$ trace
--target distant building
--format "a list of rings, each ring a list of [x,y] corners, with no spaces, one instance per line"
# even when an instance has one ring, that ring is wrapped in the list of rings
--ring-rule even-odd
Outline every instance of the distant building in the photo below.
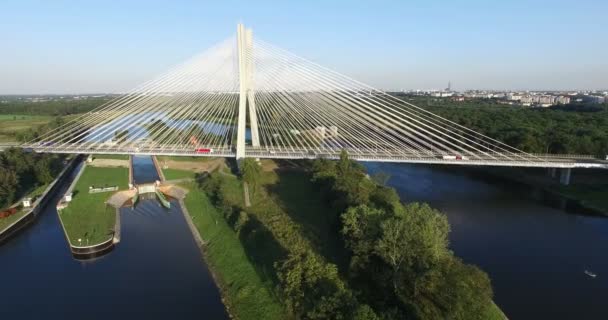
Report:
[[[605,101],[605,97],[600,96],[596,96],[590,95],[591,96],[587,96],[585,100],[586,100],[592,103],[604,103]]]

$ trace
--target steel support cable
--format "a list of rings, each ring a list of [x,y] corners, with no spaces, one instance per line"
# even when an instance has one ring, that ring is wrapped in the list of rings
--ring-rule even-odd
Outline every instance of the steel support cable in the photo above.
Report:
[[[222,87],[219,88],[223,89],[215,92],[207,91],[202,91],[203,88],[198,89],[198,94],[193,97],[192,101],[188,103],[188,107],[185,108],[182,113],[178,114],[169,115],[170,118],[179,118],[177,119],[185,118],[192,121],[182,121],[176,127],[175,125],[163,135],[163,139],[172,133],[177,131],[177,135],[173,137],[178,138],[186,128],[190,129],[195,126],[197,121],[207,114],[215,111],[213,104],[217,99],[221,99],[223,95],[218,93],[226,90],[224,89],[230,87],[224,85],[231,82],[228,80],[224,80],[224,83],[221,83]],[[205,108],[201,108],[202,103],[198,101],[204,102]],[[174,139],[168,140],[173,143]],[[194,116],[194,120],[190,119]]]
[[[312,81],[324,81],[317,78]],[[356,91],[356,90],[349,89],[349,90]],[[391,125],[394,127],[394,124]],[[365,114],[366,113],[362,114],[365,115]],[[408,129],[410,128],[405,128]],[[402,130],[404,129],[399,129]],[[386,122],[385,120],[384,122]],[[349,96],[349,98],[350,98],[350,97]],[[351,102],[352,102],[352,101],[351,100]],[[364,107],[365,107],[365,106],[364,105]],[[391,118],[391,120],[392,120],[392,119]],[[447,149],[447,148],[446,147],[446,149]]]
[[[357,89],[351,89],[349,90],[356,91],[357,91]],[[453,144],[451,145],[454,145],[458,150],[458,146]],[[443,138],[444,141],[448,142],[450,141],[447,141],[444,139]],[[435,140],[434,143],[437,143]],[[450,148],[445,148],[448,149],[452,149]],[[310,72],[309,70],[308,72]],[[454,151],[453,149],[452,151]]]
[[[313,67],[315,67],[315,63],[311,63],[304,59],[294,55],[288,52],[289,56],[281,53],[285,51],[281,49],[278,49],[282,51],[276,51],[275,53],[282,56],[287,60],[289,60],[291,56],[295,59],[306,62],[307,63]],[[426,127],[445,136],[447,136],[446,134],[442,132],[437,130],[431,126],[430,127],[427,123]],[[451,145],[452,145],[458,149],[459,149],[458,145],[449,141]],[[416,119],[412,119],[414,118],[408,116],[408,118],[409,118],[419,123],[424,124]],[[470,151],[466,150],[463,150],[473,155]],[[352,91],[360,91],[360,89],[355,89]],[[321,71],[326,71],[326,69],[321,69]],[[451,138],[448,136],[449,140],[454,138]],[[448,142],[444,138],[443,141]],[[378,107],[374,105],[373,107],[377,108]],[[332,72],[333,75],[336,72]],[[346,78],[343,75],[342,78]],[[273,47],[275,46],[271,46],[271,48]],[[297,65],[295,62],[293,63]],[[337,81],[336,79],[333,80]],[[436,141],[433,142],[436,143]],[[456,141],[459,142],[461,141]]]
[[[320,95],[327,96],[326,91],[331,95],[333,95],[330,90],[329,90],[325,88],[313,88],[314,94],[316,96]],[[325,102],[329,103],[335,106],[335,105],[335,98],[330,98],[330,100],[334,100],[334,101],[328,101],[325,98]],[[318,80],[318,79],[314,79],[310,81],[317,84]],[[307,100],[306,95],[307,96],[305,93],[301,95]],[[283,78],[275,76],[272,78],[281,79]],[[402,148],[404,145],[400,143]],[[361,115],[365,116],[365,113]],[[393,137],[390,138],[394,139]]]
[[[364,113],[361,114],[360,112],[361,115],[366,116],[366,114]],[[319,81],[319,79],[315,79],[314,81]],[[411,135],[408,134],[408,136],[412,137],[411,136]],[[350,90],[353,91],[357,91],[355,90]],[[411,143],[411,140],[410,141]]]
[[[310,102],[305,99],[301,100],[298,103],[301,108],[305,108],[312,112],[307,114],[308,116],[305,115],[302,117],[306,123],[306,120],[310,126],[309,130],[307,130],[311,138],[316,138],[309,132],[318,132],[316,127],[329,127],[329,125],[326,125],[323,121],[316,117],[314,110],[310,106]],[[277,88],[273,90],[283,93],[287,100],[297,101],[302,98],[296,92],[295,94],[286,89],[280,84],[277,81],[269,80],[269,88]],[[266,77],[269,79],[280,79],[282,80],[289,79],[289,77],[279,77],[276,73],[272,72],[267,72],[270,74]],[[303,130],[308,126],[300,122],[300,126]],[[331,137],[330,137],[336,145],[340,145],[339,141],[337,141]],[[303,114],[298,110],[293,110],[300,115]],[[348,130],[344,130],[347,134],[353,136]],[[310,120],[319,121],[315,123],[310,121]],[[357,147],[351,144],[352,149]],[[286,106],[290,104],[285,102]],[[353,137],[358,140],[356,136]],[[339,121],[342,120],[338,117]],[[290,94],[286,94],[286,91]],[[330,116],[326,114],[324,115]]]
[[[285,50],[269,44],[268,45],[288,54],[294,56],[307,62],[325,71],[346,79],[354,83],[361,85],[371,91],[377,92],[388,96],[392,99],[400,102],[400,103],[408,105],[416,109],[433,116],[434,117],[439,118],[450,123],[460,127],[479,136],[481,136],[513,150],[515,150],[520,153],[525,154],[524,152],[492,138],[486,136],[449,120],[432,113],[433,112],[428,111],[407,102],[397,98],[389,95],[379,90],[373,88],[367,85],[347,77],[336,72],[330,69],[324,67],[300,57],[296,56],[293,54]],[[521,158],[523,158],[522,156],[512,152],[510,153]],[[500,148],[504,150],[504,148]]]
[[[184,73],[180,74],[180,77],[176,79],[172,79],[166,83],[162,84],[153,88],[154,91],[143,93],[144,99],[141,100],[134,103],[127,108],[123,108],[121,112],[115,114],[115,116],[105,121],[101,121],[85,132],[87,134],[101,127],[102,129],[92,136],[88,136],[94,141],[92,138],[97,138],[101,134],[106,132],[109,127],[115,126],[115,130],[121,128],[121,123],[132,121],[132,114],[141,110],[149,109],[146,103],[152,100],[158,100],[158,92],[165,91],[175,85],[178,80],[180,81],[185,77],[181,75],[190,71],[183,69]],[[117,123],[111,123],[116,119],[122,117]],[[78,139],[82,135],[79,135],[71,140]],[[123,117],[126,115],[130,117]]]
[[[159,83],[165,81],[165,78],[173,76],[183,70],[183,67],[188,65],[204,56],[215,48],[221,46],[222,42],[208,50],[171,69],[167,72],[153,80],[147,82],[136,88],[136,91],[112,100],[95,109],[80,116],[72,120],[60,127],[54,129],[46,133],[43,137],[46,137],[45,141],[51,141],[55,136],[56,132],[62,133],[67,130],[71,130],[75,127],[78,128],[82,125],[81,120],[85,120],[90,119],[92,114],[97,113],[105,112],[119,108],[125,103],[128,103],[133,100],[141,97],[141,92],[145,92]],[[34,141],[40,141],[40,137],[31,141],[30,144]]]
[[[129,128],[132,128],[133,124],[137,124],[148,117],[152,113],[162,112],[166,107],[170,105],[171,100],[176,100],[180,101],[193,93],[192,92],[176,99],[167,99],[154,104],[142,103],[133,106],[124,112],[131,116],[116,123],[116,127],[109,126],[98,131],[93,134],[93,137],[97,137],[101,135],[108,134],[110,129],[115,132]],[[153,95],[158,96],[160,92],[175,92],[182,93],[192,89],[193,86],[200,82],[200,78],[207,78],[209,82],[212,78],[213,74],[209,74],[203,73],[197,77],[192,77],[198,75],[190,68],[187,73],[188,77],[179,82],[157,88],[157,90]],[[145,128],[138,128],[136,125],[136,130],[122,145],[130,144],[135,141],[145,132]],[[202,65],[203,69],[208,66]]]
[[[297,103],[299,107],[292,110],[297,114],[301,114],[300,108],[305,107],[301,102],[297,102],[294,97],[286,94],[281,88],[276,86],[275,84],[271,84],[267,90],[269,93],[274,91],[282,93],[277,95],[277,99],[281,100],[284,105],[291,105],[287,100]],[[319,126],[324,124],[320,122],[315,123],[305,117],[302,117],[307,121],[310,128],[305,133],[311,140],[315,140],[315,138],[310,132],[317,129],[315,128]],[[257,73],[259,74],[269,73],[267,77],[258,79],[258,83],[269,83],[268,79],[272,79],[276,74],[266,71],[263,72]],[[304,129],[308,126],[306,124],[302,124],[298,117],[294,117],[297,121],[299,125],[296,125],[291,122],[291,125],[295,128],[301,127],[300,128]],[[315,146],[308,143],[304,140],[308,147],[319,150],[318,146]],[[257,70],[264,70],[265,65],[261,64],[255,64],[259,66]],[[294,113],[284,112],[289,115],[293,115]],[[302,143],[300,147],[304,147]]]

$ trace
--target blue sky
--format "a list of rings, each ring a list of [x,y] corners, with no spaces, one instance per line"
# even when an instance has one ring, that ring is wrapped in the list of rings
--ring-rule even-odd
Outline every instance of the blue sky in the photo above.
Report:
[[[416,0],[404,1],[167,1],[124,1],[1,0],[0,9],[0,94],[49,93],[124,92],[233,34],[239,21],[253,28],[255,36],[373,86],[386,89],[420,89],[443,88],[450,79],[455,89],[608,89],[608,0],[537,1],[428,1]]]

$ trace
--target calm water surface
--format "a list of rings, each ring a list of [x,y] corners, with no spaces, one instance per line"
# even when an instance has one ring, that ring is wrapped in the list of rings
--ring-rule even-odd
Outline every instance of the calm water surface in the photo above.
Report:
[[[567,212],[539,200],[539,192],[524,186],[477,175],[455,167],[440,167],[398,164],[372,163],[367,165],[370,172],[382,171],[391,174],[389,185],[395,187],[405,201],[425,201],[446,213],[452,228],[450,238],[452,251],[467,262],[477,264],[491,276],[496,301],[510,319],[608,319],[608,218],[581,215],[585,210],[573,208]],[[584,274],[585,269],[598,274],[595,279]]]
[[[187,226],[178,203],[173,201],[171,210],[165,210],[154,200],[143,200],[135,210],[128,208],[121,209],[122,232],[121,241],[114,250],[107,255],[93,261],[81,262],[72,258],[58,220],[54,205],[50,205],[34,224],[0,247],[0,319],[204,319],[228,319],[217,289]],[[142,165],[139,170],[150,170],[149,166]],[[144,177],[150,177],[150,173],[143,173]],[[50,203],[55,204],[58,197]]]

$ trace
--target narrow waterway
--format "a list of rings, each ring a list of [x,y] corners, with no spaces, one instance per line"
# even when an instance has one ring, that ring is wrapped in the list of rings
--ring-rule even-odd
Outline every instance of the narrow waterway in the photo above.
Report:
[[[178,203],[172,201],[171,210],[164,209],[154,200],[142,200],[135,210],[128,208],[121,209],[122,234],[121,241],[114,250],[107,255],[92,261],[81,262],[73,259],[58,221],[55,205],[63,191],[60,191],[35,223],[0,247],[0,319],[185,319],[228,319],[218,291],[187,226]],[[139,165],[134,175],[155,178],[152,174],[139,170],[155,170],[146,165]]]
[[[134,184],[151,183],[160,180],[158,173],[155,168],[154,163],[152,157],[148,156],[132,156],[133,178]]]
[[[367,165],[370,172],[382,171],[391,174],[389,184],[397,189],[404,201],[424,201],[446,213],[452,228],[450,238],[452,251],[466,262],[478,265],[490,275],[494,289],[496,302],[511,319],[608,319],[608,309],[605,302],[608,297],[608,218],[584,215],[584,209],[568,206],[566,211],[552,201],[548,202],[538,190],[518,184],[473,173],[455,166],[442,168],[430,166],[398,164],[371,163]],[[585,274],[585,269],[596,273],[597,277],[593,278]]]

